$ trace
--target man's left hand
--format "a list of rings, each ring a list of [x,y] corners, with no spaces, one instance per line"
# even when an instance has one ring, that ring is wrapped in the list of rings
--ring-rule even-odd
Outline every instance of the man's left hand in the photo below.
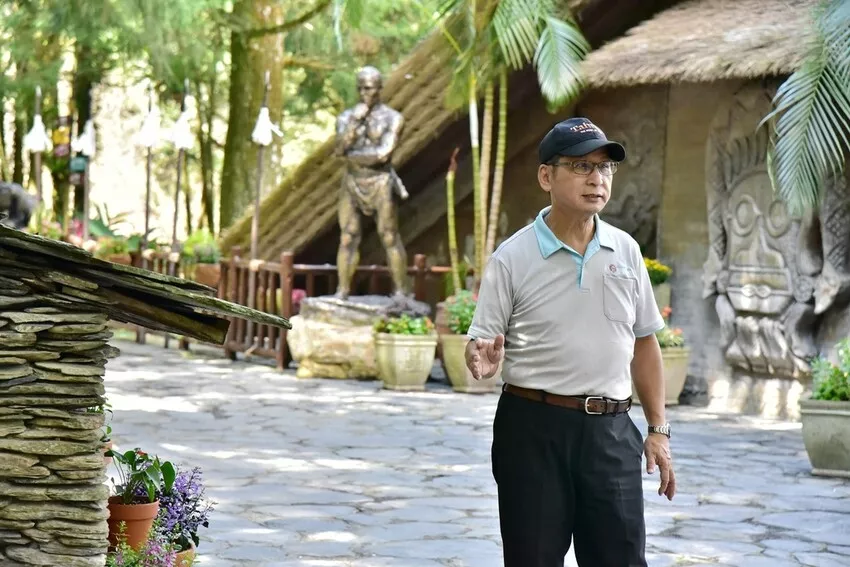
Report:
[[[649,434],[646,438],[644,446],[645,455],[647,460],[647,473],[653,474],[657,465],[660,472],[661,479],[658,494],[667,496],[668,500],[672,500],[676,490],[676,486],[675,475],[672,464],[672,458],[669,444],[669,440],[665,435],[655,434]]]

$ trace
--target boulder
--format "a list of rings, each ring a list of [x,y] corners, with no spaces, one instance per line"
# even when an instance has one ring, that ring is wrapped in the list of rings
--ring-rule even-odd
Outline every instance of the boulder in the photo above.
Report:
[[[316,377],[346,379],[375,378],[377,374],[373,329],[375,323],[385,317],[407,314],[413,317],[430,315],[430,305],[404,296],[389,296],[367,295],[342,299],[330,296],[302,299],[300,314],[291,318],[292,328],[287,334],[287,342],[293,358],[298,365],[297,376],[304,378]]]

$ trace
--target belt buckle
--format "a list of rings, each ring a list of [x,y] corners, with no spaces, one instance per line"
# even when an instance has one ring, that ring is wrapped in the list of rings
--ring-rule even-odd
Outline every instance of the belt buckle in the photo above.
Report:
[[[586,414],[591,415],[603,415],[605,411],[593,412],[589,410],[588,403],[592,400],[598,400],[604,402],[604,397],[600,396],[589,396],[585,398],[584,405],[584,410]]]

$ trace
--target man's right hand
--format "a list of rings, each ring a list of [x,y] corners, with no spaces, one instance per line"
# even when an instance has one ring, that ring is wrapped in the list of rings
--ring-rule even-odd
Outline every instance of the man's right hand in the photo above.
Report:
[[[504,344],[505,340],[504,335],[498,334],[494,340],[478,339],[473,340],[468,343],[465,352],[467,366],[471,373],[474,379],[479,380],[485,378],[490,378],[494,376],[498,370],[501,362],[504,357]]]

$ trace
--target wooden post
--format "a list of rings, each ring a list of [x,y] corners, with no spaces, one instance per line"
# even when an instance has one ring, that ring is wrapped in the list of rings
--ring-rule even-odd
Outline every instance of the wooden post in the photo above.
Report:
[[[236,294],[237,263],[241,254],[241,247],[235,245],[231,250],[231,255],[228,269],[227,300],[231,302],[235,302]],[[229,348],[230,341],[233,339],[236,322],[236,318],[231,318],[231,324],[225,339],[224,350],[226,356],[232,360],[236,360],[236,352]]]
[[[426,290],[425,281],[427,270],[427,258],[425,254],[416,254],[414,257],[414,265],[415,269],[414,278],[414,296],[417,301],[425,301]]]
[[[292,303],[293,280],[294,270],[294,254],[290,251],[284,251],[280,257],[280,263],[281,315],[287,319],[291,317],[293,308]],[[282,371],[288,362],[289,354],[287,342],[287,329],[280,329],[280,342],[277,348],[277,368]]]

